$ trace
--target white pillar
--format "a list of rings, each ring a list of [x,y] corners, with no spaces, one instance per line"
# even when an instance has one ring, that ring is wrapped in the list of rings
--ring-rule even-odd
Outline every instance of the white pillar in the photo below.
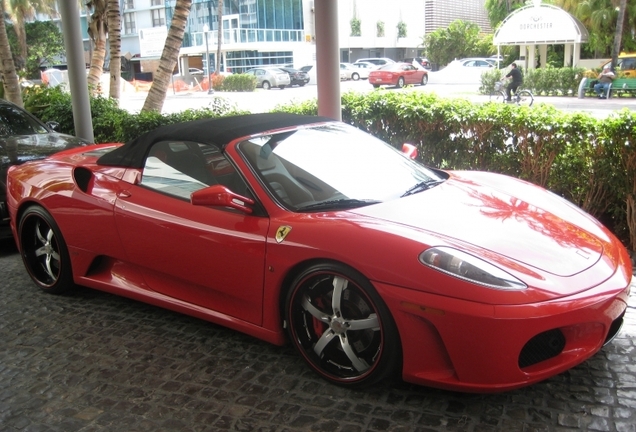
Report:
[[[564,67],[568,67],[572,66],[572,57],[573,45],[568,43],[566,43],[564,47],[565,51],[564,52]]]
[[[75,132],[78,137],[94,142],[93,126],[91,114],[83,46],[81,32],[79,8],[77,2],[69,1],[59,1],[58,4],[62,18],[61,20],[68,67],[69,84],[71,96]]]
[[[340,84],[339,48],[338,25],[338,0],[321,0],[315,2],[316,36],[316,55],[318,106],[318,115],[338,120],[342,120],[341,107]]]
[[[540,58],[540,65],[543,69],[544,68],[547,66],[547,45],[541,45],[539,46]]]
[[[573,67],[578,67],[579,62],[580,58],[580,52],[581,44],[579,43],[575,43],[574,46],[573,63]]]
[[[534,44],[530,44],[532,45],[528,45],[528,56],[526,64],[528,69],[535,69],[536,65],[536,53],[535,55],[536,48]]]

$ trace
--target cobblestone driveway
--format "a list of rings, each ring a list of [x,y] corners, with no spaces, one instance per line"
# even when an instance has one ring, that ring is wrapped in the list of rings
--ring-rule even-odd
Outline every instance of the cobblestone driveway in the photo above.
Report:
[[[0,431],[209,431],[226,430],[257,431],[589,431],[636,432],[636,310],[636,293],[632,294],[625,327],[613,343],[579,367],[547,381],[524,389],[496,395],[459,394],[400,383],[382,385],[368,391],[350,391],[328,384],[311,373],[291,347],[280,348],[200,320],[89,289],[79,289],[70,295],[54,296],[42,293],[31,283],[12,244],[0,242]]]

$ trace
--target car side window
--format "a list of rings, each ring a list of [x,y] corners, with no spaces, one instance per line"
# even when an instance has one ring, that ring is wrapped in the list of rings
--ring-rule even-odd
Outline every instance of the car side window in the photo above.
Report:
[[[241,195],[247,195],[247,186],[230,162],[216,146],[186,141],[163,141],[154,144],[147,155],[142,174],[141,185],[153,190],[182,199],[189,200],[192,193],[200,189],[217,184],[221,184]]]
[[[636,68],[636,58],[634,59],[625,59],[622,61],[621,68],[623,70],[635,70]]]
[[[10,106],[4,105],[0,107],[0,122],[3,126],[0,130],[0,134],[5,136],[14,135],[27,135],[48,133],[47,129],[17,108]]]

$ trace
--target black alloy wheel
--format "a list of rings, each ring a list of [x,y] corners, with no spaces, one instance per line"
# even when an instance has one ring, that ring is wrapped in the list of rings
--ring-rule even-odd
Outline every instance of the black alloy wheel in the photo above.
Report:
[[[375,383],[397,371],[401,362],[401,350],[398,332],[388,309],[371,284],[363,276],[341,264],[317,264],[303,271],[293,282],[286,299],[285,318],[290,338],[309,366],[323,378],[336,384],[349,387],[360,387]]]
[[[32,206],[25,211],[20,219],[18,232],[22,258],[25,266],[31,278],[43,291],[54,294],[63,293],[74,286],[70,261],[68,250],[59,228],[49,213],[40,206]]]

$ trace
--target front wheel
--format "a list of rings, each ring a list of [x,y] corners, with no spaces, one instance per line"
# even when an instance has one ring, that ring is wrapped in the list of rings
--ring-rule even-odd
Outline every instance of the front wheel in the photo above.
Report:
[[[343,265],[326,263],[311,266],[296,277],[287,295],[285,306],[285,317],[290,338],[308,365],[323,378],[336,384],[349,387],[358,387],[373,384],[395,372],[401,360],[399,338],[396,328],[388,309],[371,284],[363,276]]]
[[[519,105],[526,106],[532,106],[533,102],[533,96],[531,92],[527,90],[522,90],[518,92],[517,97],[517,102]]]
[[[502,91],[500,92],[495,93],[494,98],[495,96],[495,101],[498,103],[505,103],[507,99],[507,96],[505,92]]]
[[[404,77],[399,77],[397,83],[397,87],[399,88],[403,88],[405,84],[405,82]]]
[[[18,236],[22,258],[25,266],[31,278],[43,291],[54,294],[60,294],[74,286],[70,261],[68,250],[59,228],[49,213],[40,206],[32,206],[26,210],[20,219],[18,227]]]
[[[271,84],[267,81],[263,81],[262,86],[263,89],[268,90],[271,88]]]

